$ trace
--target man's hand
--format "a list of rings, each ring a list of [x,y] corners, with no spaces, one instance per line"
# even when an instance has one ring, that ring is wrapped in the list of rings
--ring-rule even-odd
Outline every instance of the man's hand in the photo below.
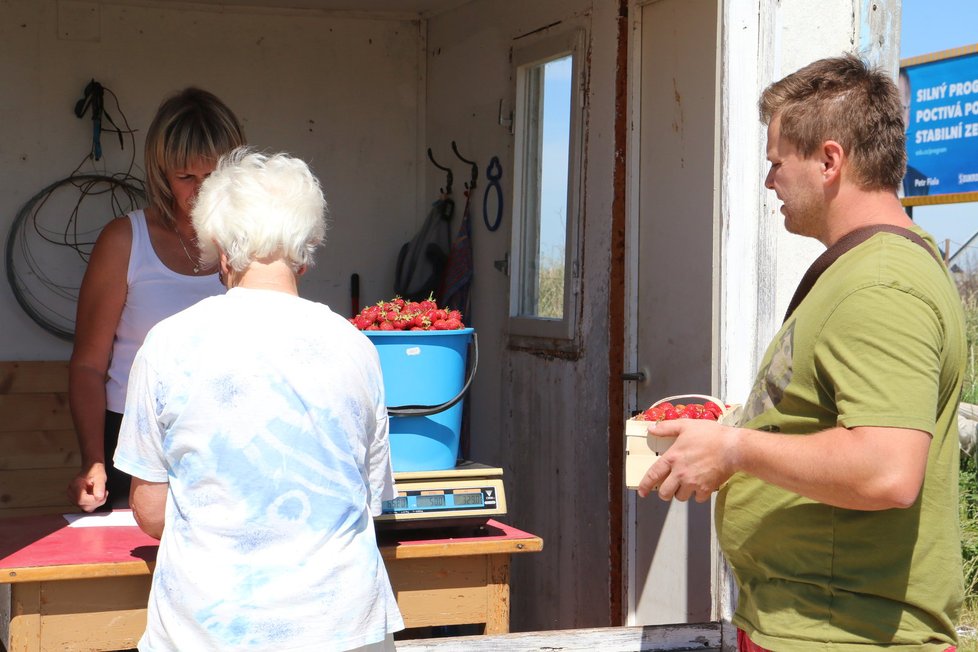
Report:
[[[94,463],[87,470],[83,469],[74,477],[67,488],[67,496],[69,501],[78,506],[85,512],[91,512],[104,504],[108,498],[108,493],[106,489],[106,483],[107,477],[104,464],[100,463]]]
[[[638,494],[644,498],[657,489],[661,499],[687,501],[693,496],[697,502],[705,502],[735,471],[732,452],[737,430],[708,420],[679,419],[650,424],[648,433],[663,437],[677,437],[676,441],[657,460],[649,469],[638,487]]]

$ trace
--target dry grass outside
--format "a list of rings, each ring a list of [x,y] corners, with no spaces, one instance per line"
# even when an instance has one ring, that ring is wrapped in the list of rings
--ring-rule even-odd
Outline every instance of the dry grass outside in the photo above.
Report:
[[[965,600],[959,620],[960,645],[959,652],[978,652],[978,563],[978,460],[962,454],[959,478],[960,501],[959,508],[962,536],[961,540],[965,591]],[[958,285],[965,313],[967,350],[967,362],[962,397],[963,402],[978,403],[978,336],[978,271],[973,264],[967,264],[971,271],[958,274]]]
[[[562,319],[564,309],[564,293],[565,271],[563,259],[542,259],[538,275],[538,316],[547,318]]]

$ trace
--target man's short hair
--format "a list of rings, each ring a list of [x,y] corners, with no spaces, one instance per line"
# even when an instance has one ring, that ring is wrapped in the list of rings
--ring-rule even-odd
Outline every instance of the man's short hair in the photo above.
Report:
[[[760,97],[759,106],[762,121],[767,125],[776,117],[780,119],[780,135],[791,143],[806,157],[813,155],[826,140],[834,140],[840,144],[847,154],[853,179],[859,186],[868,190],[894,190],[900,185],[905,174],[907,160],[902,107],[900,93],[895,83],[884,71],[870,66],[855,55],[847,54],[840,57],[821,59],[810,64],[767,87]]]

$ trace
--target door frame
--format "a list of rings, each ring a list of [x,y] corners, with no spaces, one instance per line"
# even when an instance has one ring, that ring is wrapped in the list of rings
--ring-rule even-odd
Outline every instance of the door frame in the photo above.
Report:
[[[717,107],[713,249],[713,332],[712,393],[721,397],[747,395],[759,355],[758,342],[766,341],[757,325],[769,316],[773,296],[759,296],[758,281],[763,274],[758,250],[774,249],[773,235],[764,233],[758,218],[768,211],[763,192],[763,133],[756,110],[756,95],[772,76],[774,65],[769,55],[775,43],[761,43],[761,34],[774,34],[776,13],[771,0],[740,2],[717,0]],[[640,218],[641,102],[643,8],[660,0],[629,0],[627,95],[626,209],[624,270],[625,328],[624,371],[644,371],[648,379],[651,370],[640,368],[638,361],[638,250]],[[622,540],[622,600],[625,625],[637,625],[635,603],[637,534],[636,521],[637,494],[625,492]],[[729,621],[735,598],[733,584],[716,540],[715,532],[711,532],[712,619]],[[638,383],[629,381],[624,384],[623,418],[627,418],[637,406]],[[736,65],[738,61],[756,61],[754,66]]]

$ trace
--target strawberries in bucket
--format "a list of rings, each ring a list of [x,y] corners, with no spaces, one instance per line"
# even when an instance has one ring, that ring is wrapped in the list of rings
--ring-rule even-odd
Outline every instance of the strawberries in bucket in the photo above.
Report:
[[[357,315],[348,320],[360,330],[371,331],[412,331],[433,330],[440,331],[465,329],[460,310],[447,310],[439,307],[433,297],[429,295],[429,299],[420,302],[410,301],[397,297],[389,301],[382,301],[366,307]]]

